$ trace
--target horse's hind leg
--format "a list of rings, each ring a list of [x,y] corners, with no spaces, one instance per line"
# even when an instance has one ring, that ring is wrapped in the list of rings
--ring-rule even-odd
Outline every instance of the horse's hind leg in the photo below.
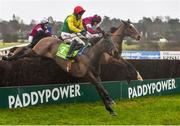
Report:
[[[100,97],[101,97],[102,100],[105,106],[106,110],[107,110],[111,113],[110,114],[114,116],[117,115],[116,113],[112,108],[110,100],[111,99],[106,90],[100,82],[98,77],[95,77],[92,72],[89,72],[89,76],[87,77],[90,81],[92,83],[95,85]]]
[[[121,57],[119,60],[119,62],[124,64],[125,66],[126,64],[127,70],[128,70],[130,74],[129,75],[129,79],[128,77],[129,80],[127,81],[131,82],[129,81],[133,79],[134,81],[134,79],[137,80],[139,80],[143,81],[143,79],[141,75],[140,74],[132,64],[126,60]]]

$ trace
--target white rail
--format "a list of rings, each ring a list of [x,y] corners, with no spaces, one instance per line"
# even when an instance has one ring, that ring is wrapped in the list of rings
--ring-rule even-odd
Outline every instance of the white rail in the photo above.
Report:
[[[7,54],[8,54],[10,49],[14,47],[22,47],[28,45],[30,43],[24,43],[26,44],[22,44],[9,47],[0,49],[0,57],[7,56]]]

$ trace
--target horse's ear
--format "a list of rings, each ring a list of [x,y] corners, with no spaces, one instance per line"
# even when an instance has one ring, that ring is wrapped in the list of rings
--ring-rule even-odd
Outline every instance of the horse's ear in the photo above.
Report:
[[[121,20],[126,26],[128,23],[127,21]]]
[[[131,23],[130,18],[129,20],[128,18],[127,23]]]

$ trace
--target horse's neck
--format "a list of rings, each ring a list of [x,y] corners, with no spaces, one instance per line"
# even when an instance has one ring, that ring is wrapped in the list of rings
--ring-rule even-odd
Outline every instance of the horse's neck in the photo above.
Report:
[[[103,42],[101,39],[100,42],[99,42],[93,46],[91,48],[88,52],[89,53],[88,56],[89,60],[90,58],[90,63],[94,66],[95,65],[99,65],[101,56],[103,53],[105,49],[104,44],[103,46]]]
[[[122,45],[123,39],[125,36],[125,34],[123,33],[125,29],[125,25],[123,24],[121,24],[117,30],[115,32],[114,34],[113,32],[112,39],[115,43],[118,48],[118,49],[121,54],[122,49]]]

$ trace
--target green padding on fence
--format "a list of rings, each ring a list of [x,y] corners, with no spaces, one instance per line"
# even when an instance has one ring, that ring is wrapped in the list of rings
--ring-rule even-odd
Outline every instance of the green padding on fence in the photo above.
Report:
[[[94,86],[88,83],[84,83],[82,84],[78,84],[64,85],[60,84],[52,85],[41,85],[33,86],[11,87],[4,87],[0,88],[0,107],[3,108],[10,108],[25,107],[33,105],[44,104],[53,104],[69,102],[71,103],[84,102],[91,102],[96,101],[100,99],[98,95]],[[115,99],[123,99],[132,98],[150,95],[160,95],[175,94],[180,93],[180,78],[169,78],[171,79],[151,80],[146,80],[142,82],[140,81],[132,81],[131,84],[127,84],[126,81],[107,82],[103,82],[103,84],[108,91],[111,97]]]

